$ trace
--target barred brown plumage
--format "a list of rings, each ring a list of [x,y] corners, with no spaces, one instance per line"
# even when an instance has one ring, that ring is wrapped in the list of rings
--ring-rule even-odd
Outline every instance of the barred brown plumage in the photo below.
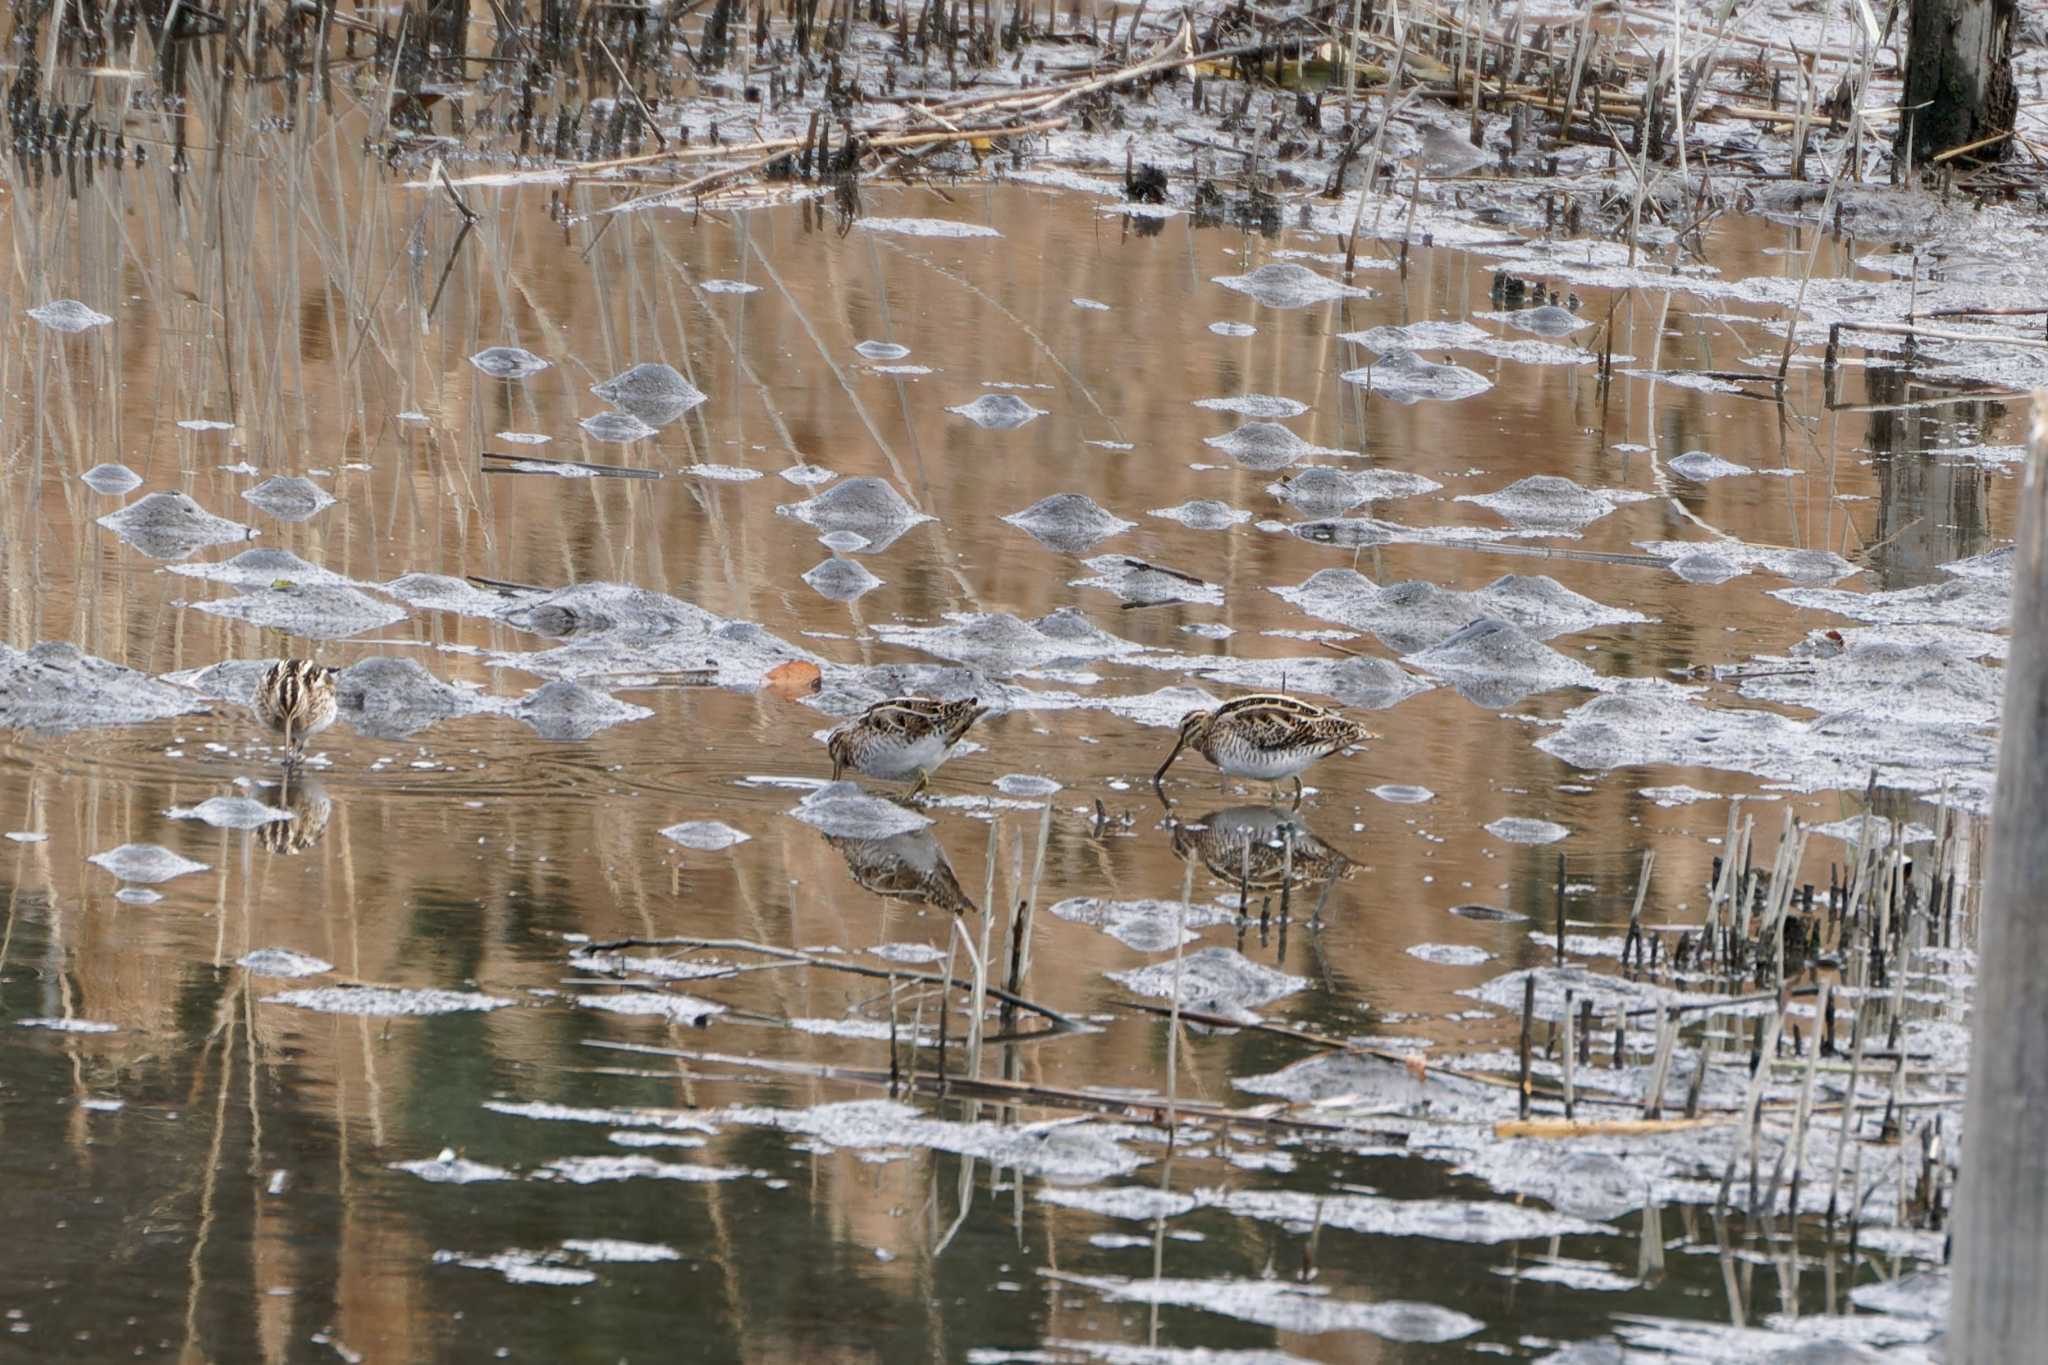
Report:
[[[927,787],[930,774],[946,761],[952,748],[987,710],[973,697],[948,702],[911,696],[878,701],[861,714],[831,731],[826,741],[836,781],[848,766],[870,777],[888,780],[917,777],[910,794],[917,795]]]
[[[306,738],[332,725],[337,713],[337,670],[302,659],[287,659],[274,664],[264,675],[256,691],[255,710],[268,727],[282,736],[293,759],[302,753]]]
[[[1194,710],[1182,718],[1176,744],[1155,775],[1154,785],[1163,803],[1170,805],[1163,788],[1163,778],[1183,748],[1192,748],[1226,774],[1275,783],[1291,777],[1295,784],[1295,805],[1299,805],[1302,792],[1300,773],[1320,758],[1378,737],[1342,714],[1282,693],[1250,695],[1228,701],[1211,710]]]

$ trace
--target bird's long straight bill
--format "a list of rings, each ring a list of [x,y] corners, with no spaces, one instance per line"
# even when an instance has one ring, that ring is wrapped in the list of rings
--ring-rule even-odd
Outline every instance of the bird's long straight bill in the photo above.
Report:
[[[1160,791],[1163,797],[1163,780],[1164,776],[1186,744],[1185,735],[1178,737],[1175,746],[1155,774],[1154,781],[1155,790]]]

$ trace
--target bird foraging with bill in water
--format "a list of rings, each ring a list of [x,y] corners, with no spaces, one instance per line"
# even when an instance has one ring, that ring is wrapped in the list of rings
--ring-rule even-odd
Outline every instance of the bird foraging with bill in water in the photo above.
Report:
[[[927,789],[930,776],[950,755],[953,748],[987,710],[974,696],[949,702],[918,697],[900,697],[877,702],[856,717],[835,728],[825,739],[836,782],[848,767],[870,777],[886,780],[916,779],[909,794],[914,797]]]
[[[302,756],[306,739],[330,726],[336,718],[339,670],[302,659],[283,659],[269,668],[258,685],[254,708],[266,725],[284,739],[290,761]]]
[[[1303,792],[1300,773],[1317,760],[1378,737],[1340,713],[1285,694],[1271,693],[1236,698],[1209,710],[1194,710],[1182,718],[1176,744],[1155,775],[1154,786],[1162,802],[1170,805],[1163,788],[1163,778],[1183,749],[1195,750],[1225,774],[1276,784],[1291,777],[1295,785],[1294,805],[1299,806]]]

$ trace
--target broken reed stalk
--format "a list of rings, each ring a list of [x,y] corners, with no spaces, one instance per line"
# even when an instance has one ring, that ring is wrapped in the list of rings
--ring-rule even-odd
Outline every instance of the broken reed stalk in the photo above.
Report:
[[[1661,1009],[1659,1013],[1657,1038],[1652,1071],[1646,1091],[1643,1116],[1647,1119],[1661,1118],[1664,1088],[1678,1030],[1676,1019],[1668,1009]]]
[[[1791,1140],[1791,1156],[1792,1168],[1787,1215],[1796,1217],[1798,1213],[1807,1125],[1810,1119],[1820,1053],[1820,1040],[1818,1023],[1808,1048],[1807,1063],[1801,1087]],[[1833,983],[1823,982],[1820,1000],[1816,1010],[1816,1021],[1825,1017]],[[1766,1212],[1775,1206],[1778,1188],[1778,1175],[1775,1171],[1764,1204]]]
[[[1167,1046],[1167,1099],[1169,1124],[1177,1124],[1177,1081],[1178,1047],[1181,1019],[1185,926],[1191,901],[1194,859],[1190,858],[1185,863],[1183,891],[1177,910],[1175,929],[1175,951],[1172,981],[1172,995]]]
[[[898,1019],[899,1007],[898,984],[892,972],[889,981],[889,1047],[890,1069],[890,1093],[893,1097],[897,1090],[900,1074],[898,1052]]]
[[[1638,886],[1630,914],[1628,933],[1624,944],[1623,965],[1627,966],[1632,953],[1638,967],[1642,966],[1643,941],[1641,926],[1641,918],[1655,861],[1655,850],[1649,850],[1644,853],[1640,871]]]
[[[1770,1073],[1767,1066],[1758,1064],[1746,1092],[1742,1120],[1742,1129],[1727,1162],[1715,1206],[1717,1214],[1728,1207],[1728,1198],[1737,1165],[1745,1149],[1750,1153],[1753,1174],[1757,1155],[1761,1124],[1760,1108],[1763,1089]],[[1763,1058],[1774,1054],[1783,1021],[1782,1010],[1770,1016],[1760,1051]]]
[[[973,995],[968,1037],[968,1075],[973,1078],[979,1078],[981,1071],[992,931],[994,916],[993,896],[984,900],[981,917],[981,936],[978,953],[971,942],[968,946],[973,961],[975,990]],[[992,819],[992,836],[998,822]],[[956,917],[953,924],[960,927],[961,921]]]
[[[1012,937],[1008,989],[1013,995],[1021,992],[1028,977],[1031,963],[1032,931],[1046,859],[1052,810],[1051,802],[1047,801],[1041,810],[1036,851],[1029,885],[1018,909]]]
[[[1817,263],[1819,249],[1826,232],[1849,161],[1861,139],[1864,122],[1863,107],[1870,81],[1873,47],[1865,46],[1852,107],[1849,138],[1832,174],[1827,177],[1826,190],[1794,303],[1786,319],[1786,332],[1777,374],[1781,392],[1789,371],[1790,359],[1797,340],[1799,318]],[[1802,129],[1795,131],[1795,157],[1803,158],[1804,133]]]
[[[954,980],[954,969],[956,947],[960,933],[958,917],[951,921],[946,969],[939,1006],[938,1055],[939,1096],[942,1100],[946,1095],[949,1072],[947,1047],[948,1043],[951,987]]]
[[[1561,966],[1565,963],[1566,895],[1566,856],[1560,853],[1557,859],[1557,872],[1555,890],[1555,948],[1557,965]]]
[[[1564,1139],[1594,1136],[1646,1136],[1727,1126],[1738,1121],[1739,1116],[1731,1113],[1701,1117],[1654,1119],[1627,1119],[1573,1120],[1554,1118],[1539,1118],[1496,1121],[1491,1131],[1496,1138]]]
[[[1563,1023],[1564,1030],[1561,1060],[1564,1116],[1569,1121],[1575,1117],[1574,1069],[1576,1014],[1574,1007],[1574,991],[1567,989],[1564,1000]]]
[[[1529,1118],[1532,1097],[1531,1086],[1531,1047],[1532,1021],[1536,989],[1535,976],[1533,972],[1524,977],[1524,992],[1519,1043],[1518,1116],[1523,1119]]]

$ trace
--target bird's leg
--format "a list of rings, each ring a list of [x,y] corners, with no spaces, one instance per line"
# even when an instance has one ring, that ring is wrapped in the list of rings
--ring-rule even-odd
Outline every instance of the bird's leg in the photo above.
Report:
[[[1302,780],[1298,774],[1293,778],[1295,790],[1292,809],[1298,810],[1303,797],[1303,785]]]
[[[922,796],[927,792],[929,784],[929,771],[920,767],[917,771],[917,780],[909,792],[909,798],[915,800]]]

